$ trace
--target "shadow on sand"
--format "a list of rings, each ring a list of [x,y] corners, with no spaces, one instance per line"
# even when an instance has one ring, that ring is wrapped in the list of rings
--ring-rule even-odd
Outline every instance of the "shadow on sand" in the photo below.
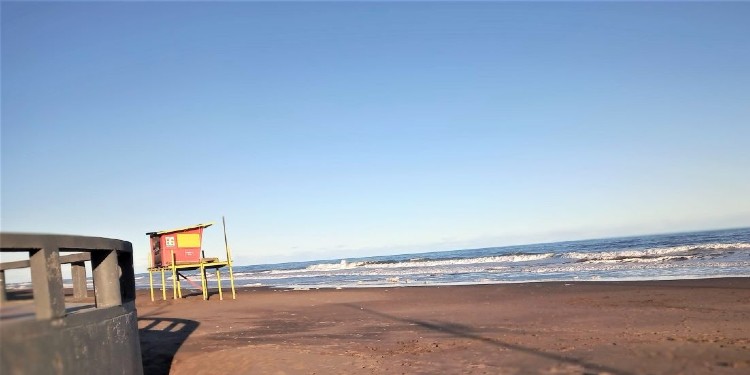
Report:
[[[432,322],[398,317],[366,308],[362,306],[350,304],[342,304],[344,306],[382,318],[403,323],[412,324],[433,331],[449,334],[456,337],[475,340],[499,347],[569,364],[580,366],[584,368],[584,374],[595,373],[607,373],[619,375],[629,375],[632,373],[602,365],[587,362],[583,360],[554,353],[545,352],[540,350],[506,342],[496,339],[482,336],[472,332],[470,327],[459,324],[447,322]]]
[[[191,333],[195,331],[200,324],[196,321],[184,319],[159,317],[151,317],[147,315],[138,318],[139,324],[139,332],[143,365],[144,375],[164,375],[169,374],[172,362],[175,355],[178,350]]]

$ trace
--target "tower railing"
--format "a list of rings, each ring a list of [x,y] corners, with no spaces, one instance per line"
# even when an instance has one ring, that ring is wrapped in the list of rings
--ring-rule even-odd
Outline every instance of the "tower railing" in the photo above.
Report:
[[[33,308],[35,319],[6,319],[0,312],[0,338],[3,349],[0,373],[93,373],[100,369],[110,373],[142,373],[135,303],[135,285],[132,246],[130,242],[113,239],[94,237],[42,234],[1,233],[0,238],[0,252],[26,252],[30,258],[26,261],[0,263],[2,298],[6,292],[4,270],[29,267],[31,272],[31,286],[33,293]],[[86,296],[86,277],[84,264],[91,261],[94,295],[94,308],[67,309],[60,264],[71,263],[75,298],[81,298]],[[3,300],[3,307],[11,306],[12,301]],[[62,256],[66,252],[77,253]]]

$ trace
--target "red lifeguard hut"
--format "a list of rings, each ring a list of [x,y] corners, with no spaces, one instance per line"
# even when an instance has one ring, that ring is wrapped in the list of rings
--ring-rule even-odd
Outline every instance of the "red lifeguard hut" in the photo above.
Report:
[[[151,254],[153,262],[152,267],[172,266],[172,254],[173,252],[176,265],[185,264],[199,263],[201,258],[201,249],[203,229],[214,224],[212,223],[205,223],[182,228],[146,233],[150,238]]]
[[[151,300],[154,301],[154,289],[153,274],[158,272],[161,276],[161,283],[162,299],[167,300],[166,287],[167,289],[166,273],[171,271],[172,279],[173,299],[182,298],[182,290],[180,278],[196,285],[180,271],[199,271],[201,282],[200,288],[204,299],[209,299],[209,284],[206,274],[207,270],[215,270],[215,274],[219,297],[223,299],[220,269],[224,267],[228,267],[230,284],[233,299],[236,298],[232,265],[231,251],[227,243],[225,219],[221,218],[224,228],[224,238],[226,254],[226,260],[222,261],[218,258],[207,258],[203,256],[202,243],[203,229],[213,225],[213,223],[198,224],[186,227],[146,233],[149,237],[150,246],[149,261],[149,280]]]

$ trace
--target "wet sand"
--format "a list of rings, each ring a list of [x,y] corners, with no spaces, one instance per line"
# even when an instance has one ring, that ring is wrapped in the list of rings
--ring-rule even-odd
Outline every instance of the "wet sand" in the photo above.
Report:
[[[222,302],[215,293],[205,302],[198,293],[185,299],[151,302],[146,291],[139,291],[137,302],[145,373],[153,374],[595,374],[750,374],[750,278],[723,279],[633,282],[567,282],[437,287],[405,287],[304,291],[257,288],[241,289],[234,301],[226,293]]]

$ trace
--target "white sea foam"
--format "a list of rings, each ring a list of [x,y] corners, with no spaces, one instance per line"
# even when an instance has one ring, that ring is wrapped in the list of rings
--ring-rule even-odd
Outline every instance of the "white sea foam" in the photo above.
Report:
[[[686,260],[693,259],[695,256],[676,255],[678,256],[669,256],[647,257],[642,257],[622,258],[620,257],[612,259],[593,259],[584,261],[587,263],[641,263],[651,263],[668,261],[677,260]]]
[[[385,276],[399,276],[433,274],[457,274],[479,272],[507,272],[506,266],[499,265],[487,266],[491,264],[522,264],[551,258],[555,256],[552,252],[536,254],[515,254],[459,259],[426,260],[421,257],[399,262],[351,262],[344,260],[334,263],[314,264],[302,269],[272,270],[259,273],[235,274],[235,277],[248,280],[257,279],[283,279],[291,277],[304,278],[326,277],[331,275],[344,276],[376,275]],[[591,265],[602,271],[607,271],[606,265],[672,263],[696,258],[696,252],[723,250],[739,250],[750,249],[750,243],[714,243],[701,245],[688,245],[637,250],[590,252],[575,252],[559,254],[561,260],[567,259]],[[541,263],[533,266],[543,272],[547,272]]]
[[[645,265],[633,263],[621,263],[580,263],[550,266],[531,267],[521,270],[521,272],[530,273],[558,273],[579,274],[582,272],[606,272],[628,270],[641,270],[646,271],[650,270],[683,269],[695,270],[696,268],[682,262],[670,263],[654,263]],[[750,262],[705,262],[701,264],[701,269],[707,270],[714,269],[743,268],[750,267]]]
[[[307,271],[334,271],[357,268],[365,264],[362,262],[348,262],[345,260],[340,261],[342,262],[336,263],[332,263],[329,264],[327,263],[311,265],[304,269]]]
[[[554,253],[546,253],[542,254],[529,254],[507,255],[484,257],[460,259],[433,260],[427,261],[412,261],[393,263],[367,263],[362,266],[365,268],[401,268],[424,267],[449,266],[470,265],[488,263],[511,263],[533,261],[545,259],[552,257]]]
[[[728,244],[722,243],[709,243],[711,244],[688,245],[654,248],[639,250],[608,251],[600,252],[573,252],[562,254],[561,257],[586,261],[603,261],[607,260],[620,261],[634,261],[637,259],[655,258],[672,254],[683,254],[687,255],[692,252],[696,252],[718,250],[745,250],[750,249],[750,243],[732,243]]]
[[[269,274],[284,274],[306,272],[327,272],[360,269],[383,269],[406,268],[426,268],[448,266],[455,266],[494,263],[512,263],[534,261],[546,259],[555,255],[552,253],[544,253],[542,254],[519,254],[472,258],[458,259],[432,260],[411,259],[407,261],[390,263],[370,262],[350,262],[342,261],[339,263],[326,263],[311,265],[304,269],[290,270],[272,270]]]
[[[20,283],[9,283],[6,285],[6,289],[11,290],[15,290],[30,289],[33,285],[29,282],[22,282]]]

